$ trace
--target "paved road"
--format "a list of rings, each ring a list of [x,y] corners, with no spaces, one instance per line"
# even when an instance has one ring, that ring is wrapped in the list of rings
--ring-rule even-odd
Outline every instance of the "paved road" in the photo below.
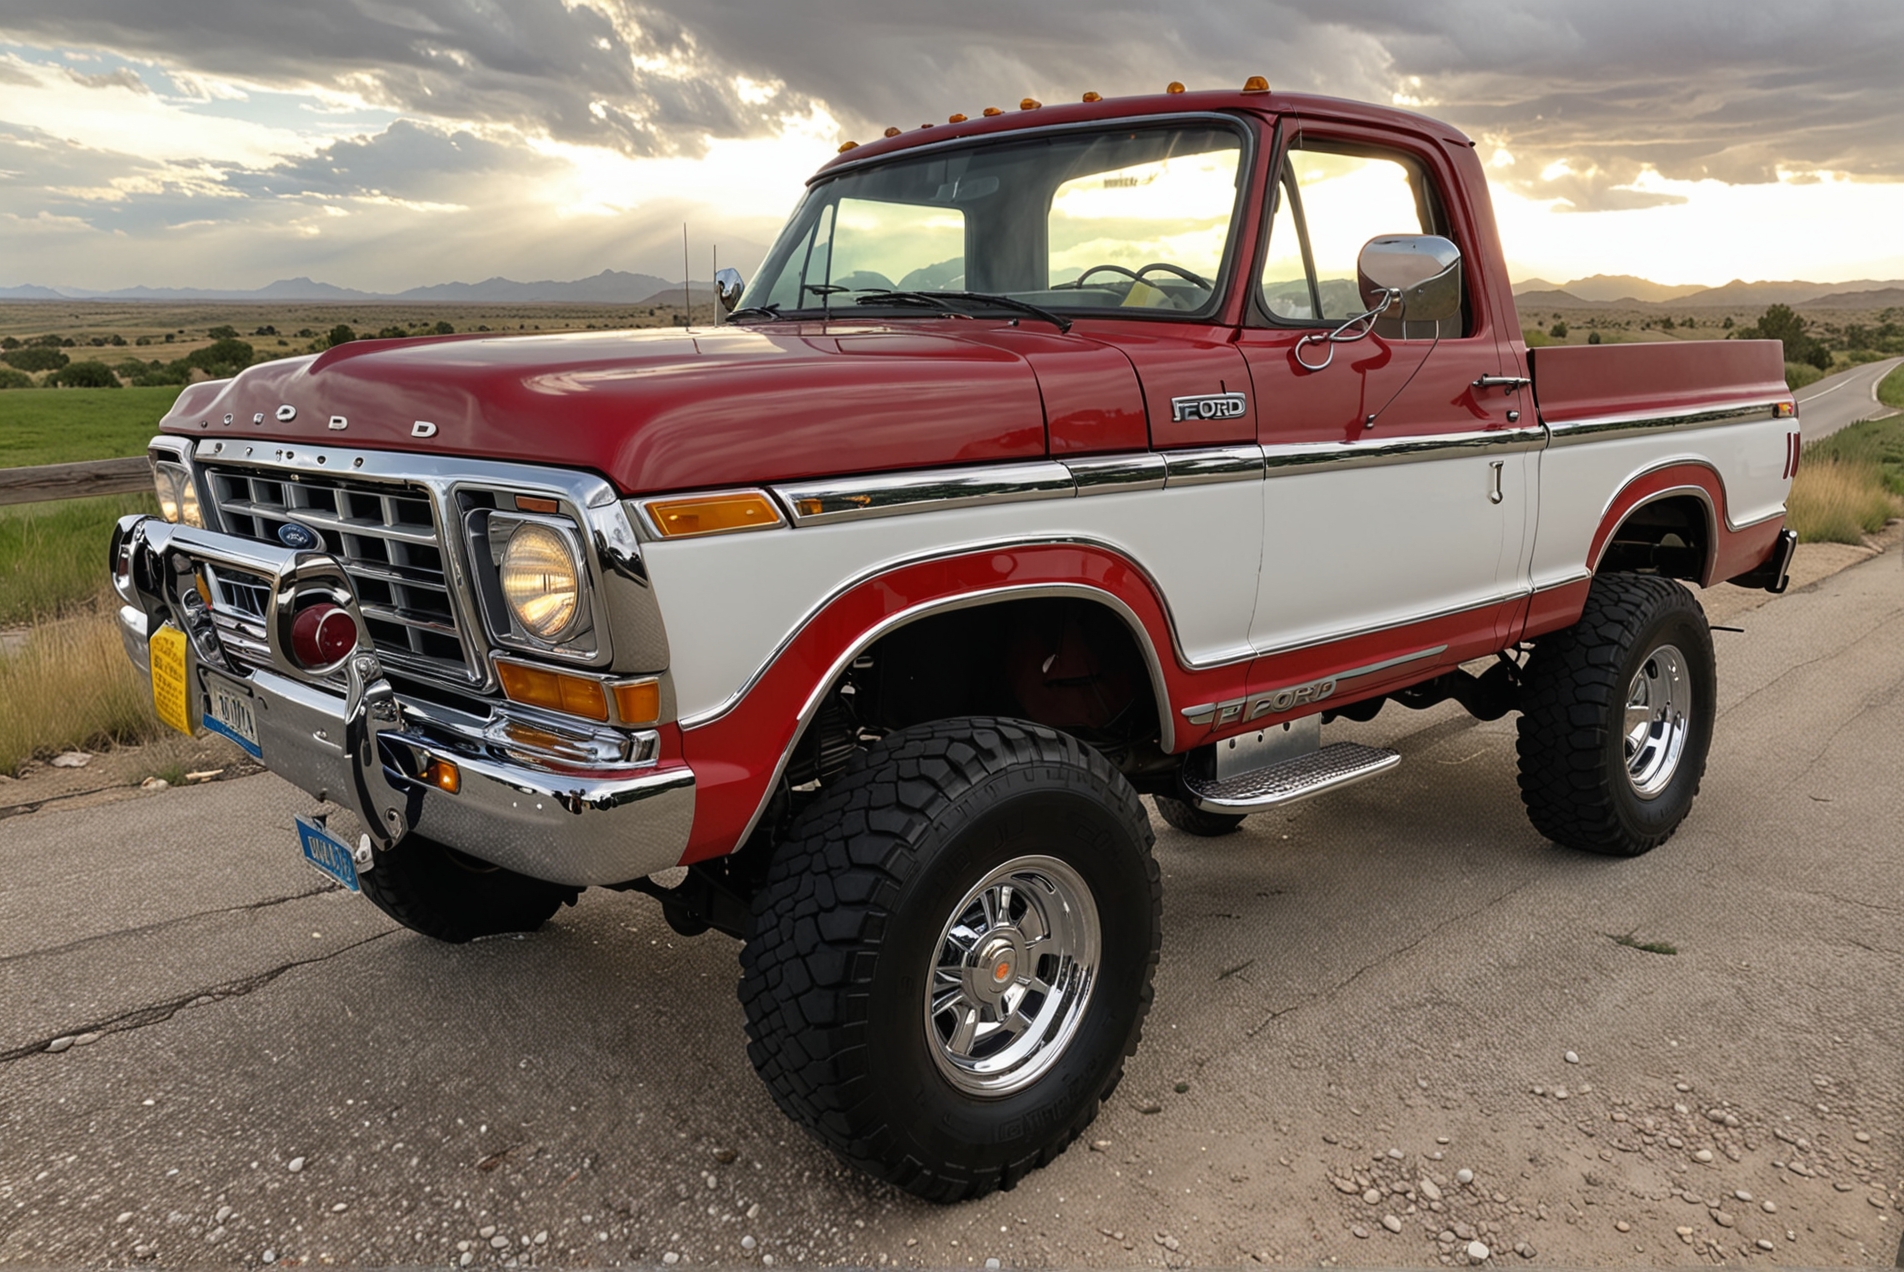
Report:
[[[593,892],[537,935],[446,948],[400,930],[296,861],[289,818],[310,802],[269,775],[0,822],[0,1262],[257,1266],[268,1249],[281,1265],[659,1262],[977,1266],[1463,1262],[1472,1238],[1509,1263],[1683,1262],[1890,1263],[1898,1246],[1904,1165],[1904,936],[1904,574],[1893,552],[1734,619],[1745,633],[1721,633],[1721,727],[1698,807],[1673,842],[1635,862],[1571,855],[1537,839],[1521,816],[1512,779],[1513,724],[1394,709],[1347,735],[1396,741],[1406,760],[1394,775],[1252,822],[1225,841],[1192,841],[1160,827],[1168,923],[1155,1012],[1124,1084],[1083,1143],[1011,1192],[950,1210],[926,1207],[844,1172],[774,1110],[744,1060],[732,941],[673,937],[648,898]],[[50,1055],[47,1040],[85,1031],[103,1036]]]
[[[1804,437],[1808,442],[1827,436],[1856,421],[1895,414],[1896,410],[1883,404],[1876,398],[1875,387],[1889,372],[1904,364],[1904,359],[1893,358],[1882,362],[1869,363],[1829,377],[1795,393]]]

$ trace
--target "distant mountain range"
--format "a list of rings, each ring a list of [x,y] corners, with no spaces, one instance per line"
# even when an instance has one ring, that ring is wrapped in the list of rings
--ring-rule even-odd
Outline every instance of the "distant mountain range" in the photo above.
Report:
[[[1857,280],[1835,283],[1818,283],[1798,280],[1749,282],[1735,280],[1715,289],[1693,285],[1666,285],[1631,276],[1598,275],[1558,285],[1542,278],[1526,279],[1512,287],[1520,307],[1587,307],[1643,304],[1654,305],[1670,304],[1691,307],[1745,307],[1781,304],[1826,308],[1883,308],[1904,303],[1904,280]]]
[[[139,286],[107,291],[76,288],[53,288],[31,284],[0,288],[0,300],[207,301],[248,302],[306,302],[543,303],[585,302],[639,305],[653,298],[656,305],[680,304],[682,283],[651,275],[605,270],[595,276],[577,280],[520,282],[496,276],[478,283],[454,282],[417,287],[395,293],[379,293],[335,286],[305,277],[279,280],[258,289],[155,288]],[[688,285],[697,302],[711,299],[711,284],[692,280]],[[672,301],[659,295],[672,290]]]

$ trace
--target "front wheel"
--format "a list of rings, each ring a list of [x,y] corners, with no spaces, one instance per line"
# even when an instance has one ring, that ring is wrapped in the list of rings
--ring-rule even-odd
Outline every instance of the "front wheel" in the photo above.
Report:
[[[1702,778],[1716,714],[1716,676],[1710,630],[1697,600],[1679,582],[1654,576],[1612,574],[1594,579],[1582,617],[1574,627],[1539,638],[1524,673],[1518,743],[1521,796],[1535,828],[1558,844],[1609,855],[1636,856],[1669,839],[1687,814]]]
[[[1012,720],[956,719],[896,732],[866,753],[800,817],[777,852],[742,955],[740,995],[747,1017],[750,1057],[778,1105],[850,1164],[932,1201],[951,1202],[983,1195],[1054,1159],[1090,1122],[1118,1080],[1147,1014],[1160,941],[1161,893],[1148,819],[1135,791],[1100,755],[1056,730]]]

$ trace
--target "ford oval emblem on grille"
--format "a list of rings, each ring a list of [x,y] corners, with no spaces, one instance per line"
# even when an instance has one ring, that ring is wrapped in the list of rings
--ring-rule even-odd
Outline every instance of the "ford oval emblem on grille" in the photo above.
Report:
[[[277,538],[285,547],[295,550],[303,550],[316,549],[322,547],[322,539],[316,531],[297,523],[285,523],[277,529]]]

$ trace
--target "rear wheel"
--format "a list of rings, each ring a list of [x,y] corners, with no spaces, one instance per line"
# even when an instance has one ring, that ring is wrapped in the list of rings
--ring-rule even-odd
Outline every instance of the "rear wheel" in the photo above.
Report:
[[[442,941],[458,944],[483,936],[536,930],[564,904],[573,904],[581,889],[538,880],[480,860],[419,835],[410,834],[391,850],[377,852],[373,868],[359,875],[363,895],[403,926]]]
[[[1135,791],[1098,753],[1049,728],[1011,720],[956,719],[896,732],[863,756],[803,813],[780,847],[756,904],[740,987],[754,1064],[778,1105],[850,1164],[923,1197],[945,1203],[983,1195],[1054,1159],[1087,1125],[1119,1079],[1147,1012],[1160,937],[1160,888],[1148,819]]]
[[[1626,856],[1642,854],[1668,839],[1688,813],[1702,778],[1716,714],[1716,676],[1710,632],[1698,601],[1679,582],[1654,576],[1612,574],[1594,580],[1581,620],[1574,627],[1538,639],[1524,673],[1518,745],[1522,799],[1535,828],[1554,841],[1587,851]]]

